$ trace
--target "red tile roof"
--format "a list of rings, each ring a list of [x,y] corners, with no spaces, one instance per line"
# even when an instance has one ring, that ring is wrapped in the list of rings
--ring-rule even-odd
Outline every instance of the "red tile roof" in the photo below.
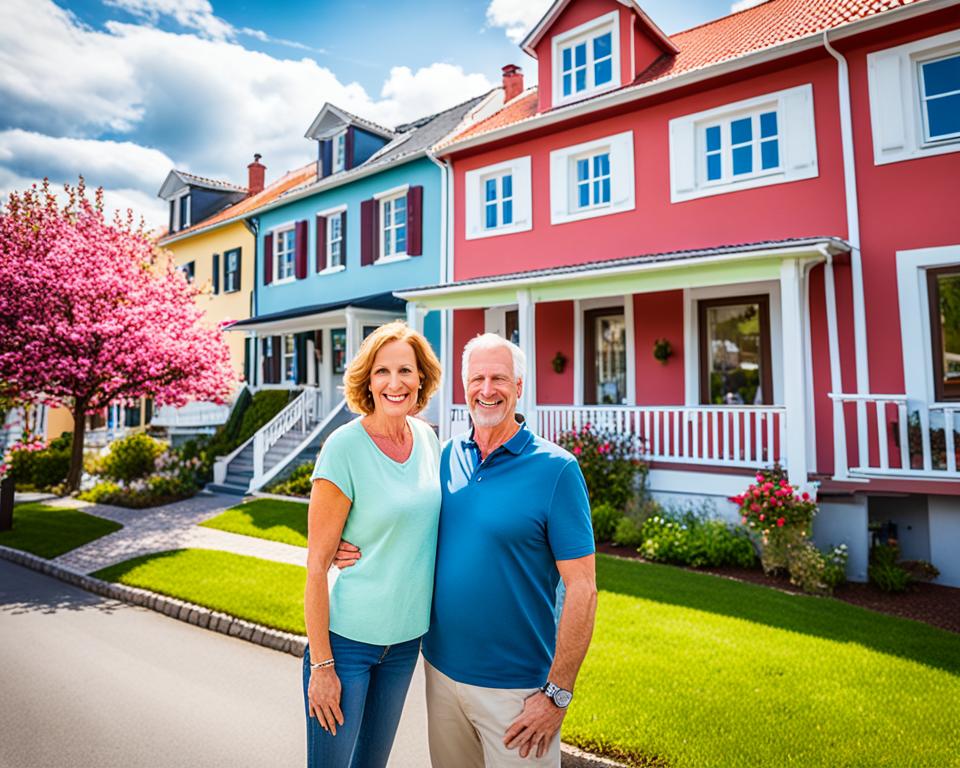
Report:
[[[680,52],[674,56],[664,56],[626,87],[652,83],[753,53],[922,0],[769,0],[761,4],[673,35],[669,38],[678,46]],[[535,88],[485,120],[475,124],[447,142],[446,146],[532,117],[537,114],[538,96]]]
[[[239,218],[259,207],[272,202],[291,189],[300,185],[313,181],[316,177],[316,162],[312,162],[302,167],[287,173],[269,185],[261,192],[246,198],[205,219],[190,227],[174,233],[168,233],[159,240],[160,245],[169,240],[179,239],[183,236],[210,229],[231,220]]]

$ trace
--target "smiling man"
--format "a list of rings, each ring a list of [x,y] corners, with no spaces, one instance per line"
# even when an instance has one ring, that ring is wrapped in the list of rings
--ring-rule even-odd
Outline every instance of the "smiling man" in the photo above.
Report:
[[[596,606],[594,543],[586,484],[576,460],[568,452],[536,435],[515,415],[527,361],[519,347],[492,333],[471,339],[463,351],[464,390],[473,422],[472,431],[445,444],[441,459],[442,506],[430,630],[422,642],[426,666],[429,741],[433,768],[525,765],[560,766],[560,726],[573,695],[574,683],[591,638]],[[554,611],[556,589],[561,578],[567,591],[558,631]]]

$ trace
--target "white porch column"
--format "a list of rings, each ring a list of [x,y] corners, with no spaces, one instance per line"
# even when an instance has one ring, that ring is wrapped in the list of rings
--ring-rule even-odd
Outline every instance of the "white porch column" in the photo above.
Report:
[[[538,428],[537,424],[536,407],[537,402],[536,389],[536,350],[535,327],[535,304],[531,299],[529,290],[524,289],[517,291],[518,314],[518,327],[520,339],[519,345],[526,355],[527,369],[523,386],[522,400],[519,406],[530,428],[536,432]]]
[[[623,298],[626,351],[625,359],[626,367],[626,405],[637,405],[636,359],[636,347],[633,294],[626,294]]]
[[[440,317],[440,358],[442,374],[441,387],[435,398],[439,400],[439,436],[441,440],[449,439],[451,431],[451,414],[454,378],[460,376],[460,371],[454,368],[455,355],[453,353],[453,310],[442,310]]]
[[[786,414],[785,444],[781,446],[781,452],[786,454],[786,467],[791,484],[795,487],[806,487],[808,479],[808,471],[806,445],[807,412],[804,385],[805,380],[804,369],[802,268],[796,259],[789,259],[782,262],[780,275],[782,343],[784,374],[784,403]]]
[[[409,327],[419,333],[423,335],[424,321],[427,310],[420,305],[414,302],[408,302],[406,306],[406,322]]]
[[[359,322],[355,316],[352,306],[344,309],[345,316],[346,334],[346,357],[348,365],[356,355],[359,349],[361,338],[361,330],[359,326]]]

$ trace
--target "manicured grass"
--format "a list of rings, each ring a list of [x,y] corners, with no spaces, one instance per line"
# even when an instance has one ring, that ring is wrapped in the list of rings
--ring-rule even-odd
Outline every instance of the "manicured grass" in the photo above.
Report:
[[[206,527],[271,540],[303,547],[307,547],[307,504],[271,499],[256,499],[231,508],[214,518],[201,524]]]
[[[17,504],[13,509],[13,530],[0,532],[0,545],[26,551],[44,558],[54,558],[123,527],[118,523],[91,515],[75,509],[51,506],[38,503]]]
[[[286,631],[305,634],[303,611],[303,596],[307,570],[302,567],[219,551],[196,549],[183,549],[143,556],[101,570],[92,575],[105,580],[142,588],[208,607],[247,620]]]
[[[599,603],[595,636],[578,680],[575,699],[564,725],[564,739],[588,749],[622,757],[637,765],[702,766],[960,766],[960,636],[925,625],[864,610],[838,601],[795,595],[669,567],[598,556]]]

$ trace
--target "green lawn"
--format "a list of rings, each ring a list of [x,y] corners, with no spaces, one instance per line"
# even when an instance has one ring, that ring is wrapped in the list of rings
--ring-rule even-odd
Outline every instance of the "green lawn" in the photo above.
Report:
[[[231,508],[214,518],[201,524],[206,527],[271,540],[303,547],[307,547],[307,504],[271,499],[256,499]]]
[[[122,528],[120,524],[70,508],[55,507],[38,503],[17,504],[14,508],[12,530],[0,532],[0,545],[26,551],[44,558],[51,559]]]
[[[636,765],[732,766],[960,766],[960,636],[930,626],[867,611],[835,600],[806,597],[673,568],[600,556],[597,561],[600,593],[596,630],[563,731],[565,740],[591,750],[627,757]]]
[[[859,766],[865,767],[960,766],[960,636],[925,625],[867,611],[836,600],[807,597],[670,567],[598,556],[600,594],[596,630],[563,731],[565,741],[642,766],[706,767]],[[280,629],[303,633],[302,599],[305,569],[220,552],[185,550],[146,557],[106,569],[98,576],[168,594]]]
[[[147,589],[281,630],[304,634],[303,597],[307,569],[302,567],[219,551],[196,549],[185,549],[143,556],[102,569],[93,575],[104,580]]]

